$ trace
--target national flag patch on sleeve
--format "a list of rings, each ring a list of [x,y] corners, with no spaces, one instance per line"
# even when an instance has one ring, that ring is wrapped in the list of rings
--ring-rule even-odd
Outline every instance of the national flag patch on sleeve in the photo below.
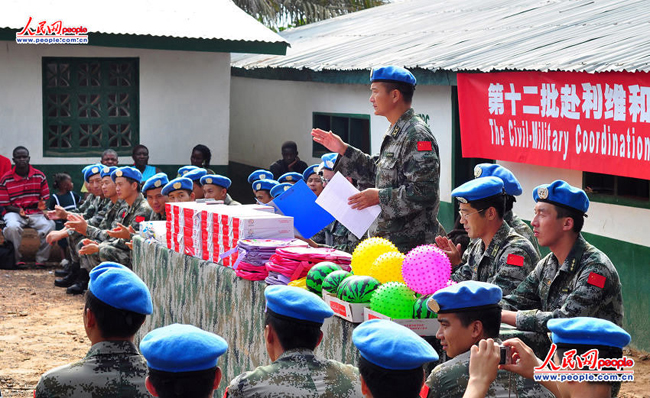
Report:
[[[592,285],[596,286],[602,289],[605,285],[606,279],[607,278],[599,274],[592,272],[589,275],[588,280],[587,282]]]
[[[141,222],[145,221],[145,217],[143,216],[136,216],[135,220],[137,223],[141,223]]]
[[[421,397],[419,398],[427,398],[429,392],[429,388],[425,383],[422,388],[419,396]]]
[[[430,141],[418,141],[417,144],[417,150],[420,151],[432,151],[432,142]]]
[[[507,258],[507,264],[509,265],[513,265],[521,267],[523,267],[524,263],[524,257],[520,255],[513,254],[509,254]]]

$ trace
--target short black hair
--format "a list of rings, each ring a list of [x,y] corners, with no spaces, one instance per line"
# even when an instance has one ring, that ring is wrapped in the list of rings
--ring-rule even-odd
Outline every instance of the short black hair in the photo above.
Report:
[[[201,152],[203,157],[204,161],[202,166],[205,168],[209,168],[211,159],[211,152],[209,148],[205,145],[202,144],[198,144],[193,148],[192,152],[196,151]]]
[[[394,90],[398,90],[401,94],[403,98],[405,103],[410,104],[412,103],[412,101],[415,89],[415,86],[407,83],[402,82],[386,81],[379,81],[385,85],[387,91],[390,92]]]
[[[390,370],[382,368],[369,362],[363,356],[359,356],[359,371],[361,376],[370,390],[374,398],[389,398],[403,396],[418,396],[423,384],[425,375],[423,366],[408,370]]]
[[[516,201],[516,197],[512,195],[505,195],[505,213],[506,213],[510,212],[513,208]]]
[[[128,338],[134,335],[140,328],[145,320],[146,315],[126,310],[119,309],[111,306],[98,299],[89,289],[86,293],[86,299],[84,311],[88,309],[93,312],[100,331],[103,338]]]
[[[473,321],[478,321],[482,322],[485,338],[498,338],[500,329],[502,310],[499,306],[494,308],[482,309],[478,311],[468,311],[455,313],[455,314],[461,323],[463,327],[468,327]]]
[[[136,152],[140,149],[146,149],[148,153],[149,152],[148,148],[145,145],[139,144],[135,146],[132,151],[132,156],[134,156]]]
[[[265,320],[265,325],[270,325],[275,331],[282,347],[285,351],[289,350],[302,348],[311,350],[315,349],[320,338],[321,329],[321,325],[314,323],[303,322],[298,320],[294,321],[276,316],[272,312],[267,310]]]
[[[481,199],[472,201],[469,204],[475,209],[480,211],[485,210],[491,207],[495,208],[499,217],[503,219],[505,212],[505,195],[500,194]],[[480,217],[485,217],[485,213],[480,213]]]
[[[58,173],[54,174],[53,179],[53,187],[57,190],[60,186],[61,182],[62,182],[66,180],[71,180],[71,176],[67,173],[63,172],[62,173]]]
[[[554,204],[557,214],[557,219],[567,217],[572,218],[574,222],[572,230],[576,233],[580,233],[584,225],[584,214],[576,209],[570,209],[565,207],[559,206]]]
[[[12,153],[12,156],[15,157],[16,152],[19,150],[23,150],[27,151],[28,155],[29,155],[29,151],[26,147],[22,146],[19,146],[15,147]]]
[[[217,366],[210,369],[190,372],[181,372],[175,373],[156,370],[148,367],[148,376],[150,381],[160,398],[186,398],[209,397],[213,389]]]
[[[297,144],[293,141],[287,141],[283,143],[281,149],[283,151],[286,149],[292,149],[297,152]]]

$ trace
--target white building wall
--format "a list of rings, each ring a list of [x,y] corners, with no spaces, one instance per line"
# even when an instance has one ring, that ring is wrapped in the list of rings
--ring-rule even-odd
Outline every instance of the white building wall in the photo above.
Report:
[[[280,157],[282,141],[292,140],[297,143],[300,158],[310,165],[321,161],[311,156],[312,141],[310,133],[312,126],[312,112],[363,114],[370,114],[371,146],[373,154],[379,153],[383,135],[390,125],[384,117],[372,115],[373,110],[369,101],[369,85],[337,84],[271,80],[231,77],[231,120],[230,161],[266,168]],[[449,202],[451,189],[451,88],[447,86],[418,86],[414,98],[413,107],[417,113],[429,115],[429,123],[438,141],[441,159],[441,200]]]
[[[644,246],[650,246],[650,239],[645,220],[650,220],[650,209],[646,209],[601,203],[591,202],[583,230],[587,232]],[[509,169],[516,175],[522,186],[524,193],[517,200],[514,209],[519,216],[526,220],[531,220],[533,216],[534,202],[532,196],[532,191],[536,186],[559,179],[564,180],[571,185],[582,188],[582,171],[538,166],[512,162],[497,162]]]
[[[98,161],[97,157],[71,158],[43,157],[42,143],[43,127],[42,102],[42,57],[138,57],[140,69],[140,142],[150,149],[150,164],[188,164],[192,147],[201,142],[212,150],[212,164],[227,164],[230,110],[230,53],[220,53],[127,49],[77,45],[73,46],[45,45],[19,45],[9,42],[1,42],[0,53],[0,152],[10,158],[12,149],[20,144],[29,148],[32,164],[86,164]],[[133,161],[128,157],[120,157],[120,164],[128,164]]]

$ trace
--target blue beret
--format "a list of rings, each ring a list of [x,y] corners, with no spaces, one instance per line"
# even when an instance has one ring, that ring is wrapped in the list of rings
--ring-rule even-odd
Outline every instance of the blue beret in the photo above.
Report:
[[[451,196],[456,198],[460,203],[466,203],[482,199],[501,194],[504,192],[504,185],[502,180],[496,177],[490,177],[482,177],[471,180],[463,184],[452,191]]]
[[[169,182],[167,174],[161,172],[154,175],[144,182],[142,189],[143,193],[151,189],[155,189],[163,187]]]
[[[121,264],[109,262],[103,262],[92,270],[89,275],[90,278],[88,288],[96,298],[110,306],[119,309],[131,311],[136,313],[150,315],[153,310],[152,300],[149,290],[143,281],[132,271]]]
[[[166,196],[170,193],[177,190],[186,190],[193,191],[193,182],[189,179],[184,177],[180,177],[174,179],[170,181],[165,185],[161,191],[162,195]]]
[[[93,175],[100,174],[104,166],[105,165],[99,164],[95,164],[87,166],[84,169],[84,178],[85,182],[88,182],[89,180]]]
[[[264,190],[268,190],[269,191],[277,185],[278,185],[278,182],[274,180],[270,179],[262,179],[264,180],[259,180],[255,181],[252,183],[252,187],[254,191]]]
[[[558,344],[577,345],[596,346],[605,346],[622,348],[629,344],[631,337],[625,330],[613,323],[604,319],[587,317],[577,317],[573,318],[562,318],[550,319],[547,324],[548,329],[551,330],[553,343]]]
[[[260,169],[251,173],[248,178],[248,183],[252,183],[251,184],[255,181],[260,180],[270,179],[271,181],[274,177],[272,172],[268,171],[269,170]]]
[[[117,169],[119,167],[115,166],[109,166],[111,167],[106,166],[103,166],[100,174],[102,178],[109,176],[110,178],[111,173]]]
[[[202,168],[197,168],[192,170],[191,170],[183,175],[183,177],[188,178],[193,181],[199,183],[201,178],[202,177],[206,175],[207,175],[207,170]]]
[[[434,293],[427,303],[428,308],[437,313],[450,313],[472,311],[482,308],[498,307],[498,304],[502,297],[502,291],[499,286],[484,282],[472,281],[464,281],[441,289]]]
[[[313,174],[318,174],[320,164],[315,164],[310,166],[303,172],[303,178],[305,182],[307,181],[309,177]]]
[[[200,178],[201,185],[211,184],[219,186],[228,189],[231,185],[231,180],[227,177],[220,175],[215,175],[209,174]]]
[[[302,179],[302,175],[301,173],[293,172],[290,172],[283,174],[277,181],[281,183],[288,182],[294,183]]]
[[[483,163],[475,166],[474,173],[475,178],[493,176],[501,179],[503,182],[506,194],[513,196],[518,196],[522,194],[523,190],[519,182],[511,171],[501,165],[488,163]]]
[[[328,153],[321,156],[322,164],[321,162],[320,167],[321,171],[322,169],[333,170],[335,164],[337,160],[338,154],[336,153]]]
[[[417,83],[416,79],[412,73],[406,69],[401,67],[395,66],[388,66],[382,67],[374,68],[371,73],[370,78],[370,82],[380,81],[389,81],[405,83],[415,86]]]
[[[189,172],[198,168],[197,166],[189,165],[188,166],[184,166],[179,168],[178,171],[179,176],[183,176]]]
[[[289,183],[283,183],[275,185],[271,190],[270,193],[273,198],[275,198],[279,196],[287,190],[290,189],[293,185]]]
[[[438,355],[429,343],[413,331],[392,321],[383,319],[374,319],[362,323],[353,331],[352,338],[353,342],[364,359],[382,368],[392,370],[409,370],[418,368],[424,364],[439,360]]]
[[[295,319],[322,324],[326,318],[333,316],[333,311],[322,299],[313,293],[301,288],[291,286],[279,285],[275,285],[266,287],[264,292],[267,309],[278,315]]]
[[[111,177],[114,182],[117,177],[122,177],[129,178],[138,182],[140,182],[142,178],[141,172],[137,169],[129,166],[124,166],[126,167],[121,167],[115,170],[111,173]]]
[[[537,187],[533,190],[533,199],[537,202],[539,201],[546,202],[558,205],[562,207],[567,207],[586,213],[589,207],[589,200],[585,192],[581,189],[572,186],[561,180],[557,180],[549,184],[544,184]]]
[[[87,165],[84,167],[83,167],[81,171],[83,177],[84,175],[85,177],[86,170],[87,170],[91,167],[95,166],[95,164],[90,164],[92,165]]]
[[[155,370],[175,373],[182,372],[191,372],[211,369],[217,366],[218,358],[226,352],[228,345],[224,339],[216,334],[205,331],[192,325],[173,324],[150,331],[142,340],[140,344],[140,351],[147,361],[148,367]]]

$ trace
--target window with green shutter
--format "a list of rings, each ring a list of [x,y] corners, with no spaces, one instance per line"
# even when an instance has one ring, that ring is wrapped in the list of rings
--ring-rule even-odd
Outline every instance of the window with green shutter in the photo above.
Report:
[[[74,58],[44,57],[42,61],[43,85],[43,152],[45,156],[68,157],[99,155],[106,149],[111,148],[117,151],[119,155],[130,155],[132,147],[139,143],[139,60],[135,58]]]
[[[343,141],[357,148],[366,153],[370,154],[371,147],[370,136],[370,116],[359,114],[347,114],[329,113],[313,112],[313,119],[312,124],[314,128],[319,128],[326,131],[332,131],[341,137]],[[312,154],[313,157],[319,157],[324,154],[330,152],[323,146],[313,141]]]

